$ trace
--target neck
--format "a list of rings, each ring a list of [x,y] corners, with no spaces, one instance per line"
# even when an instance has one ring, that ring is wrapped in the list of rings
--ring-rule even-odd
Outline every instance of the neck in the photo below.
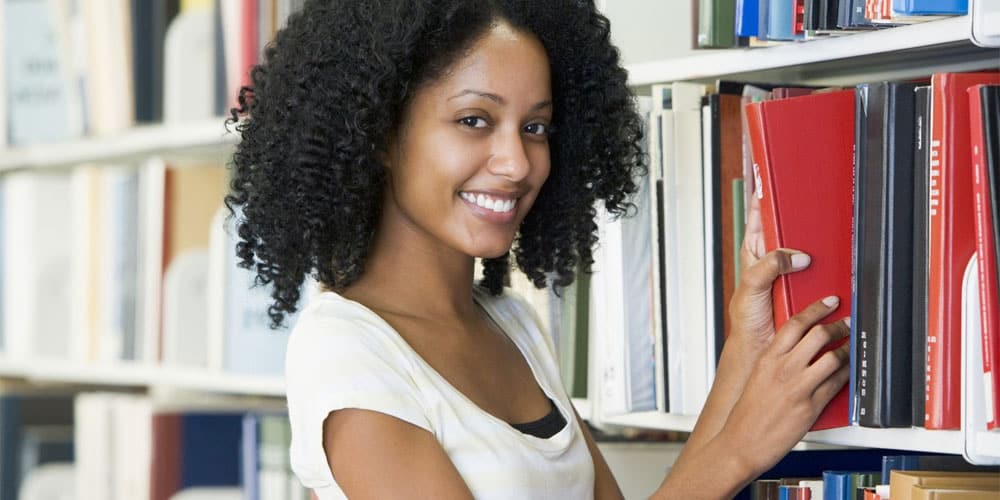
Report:
[[[371,307],[398,314],[440,320],[468,319],[478,316],[473,297],[474,258],[446,246],[412,225],[406,218],[389,212],[398,209],[393,206],[385,206],[361,277],[344,291],[343,295]]]

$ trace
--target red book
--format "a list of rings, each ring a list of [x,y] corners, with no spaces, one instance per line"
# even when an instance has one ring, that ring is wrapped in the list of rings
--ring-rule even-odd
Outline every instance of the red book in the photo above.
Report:
[[[175,493],[181,489],[181,472],[180,468],[181,458],[181,416],[174,414],[155,414],[152,420],[152,448],[150,474],[150,500],[167,500]]]
[[[761,212],[766,251],[782,248],[798,249],[812,255],[812,264],[807,270],[779,277],[773,288],[775,324],[778,329],[792,316],[825,296],[836,295],[841,299],[840,305],[828,318],[828,323],[850,315],[852,253],[854,113],[854,91],[846,90],[751,104],[746,107],[755,173],[759,178],[757,195],[761,202]],[[818,430],[849,425],[848,392],[846,385],[825,409],[812,429]],[[828,346],[826,351],[837,347],[846,340]]]
[[[997,417],[1000,413],[1000,398],[995,398],[995,392],[1000,386],[1000,372],[997,368],[997,344],[1000,339],[1000,286],[997,275],[996,247],[1000,242],[994,241],[993,226],[993,215],[991,211],[991,186],[986,155],[986,130],[982,109],[983,98],[980,90],[989,87],[985,85],[976,85],[967,90],[969,98],[970,135],[972,156],[975,199],[975,208],[976,252],[978,256],[978,267],[983,371],[986,384],[984,398],[986,404],[987,428],[993,430],[998,428],[998,421]],[[995,200],[996,193],[992,193]]]
[[[956,429],[960,428],[961,320],[961,294],[963,273],[975,250],[975,225],[967,88],[984,83],[1000,83],[1000,73],[939,73],[932,77],[932,106],[930,164],[930,207],[927,348],[927,375],[925,427],[929,429]]]

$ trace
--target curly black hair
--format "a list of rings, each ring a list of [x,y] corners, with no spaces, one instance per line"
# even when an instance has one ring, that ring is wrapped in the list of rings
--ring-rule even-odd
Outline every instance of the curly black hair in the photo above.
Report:
[[[557,290],[572,283],[576,271],[589,272],[597,233],[595,201],[600,199],[611,214],[622,215],[631,207],[629,198],[638,189],[633,179],[646,168],[641,148],[642,127],[617,50],[610,42],[609,22],[590,0],[309,0],[267,47],[262,63],[251,70],[251,85],[242,88],[228,122],[243,136],[233,156],[231,190],[225,201],[232,214],[239,212],[237,253],[241,266],[255,271],[258,285],[274,284],[269,315],[275,328],[296,308],[304,278],[309,275],[331,290],[340,291],[360,277],[376,228],[386,176],[377,154],[388,141],[415,90],[439,76],[499,20],[536,36],[545,47],[550,62],[554,112],[550,139],[551,173],[522,224],[511,251],[518,266],[538,288],[546,286],[548,276]],[[492,294],[500,294],[510,266],[507,255],[485,260],[482,284]]]

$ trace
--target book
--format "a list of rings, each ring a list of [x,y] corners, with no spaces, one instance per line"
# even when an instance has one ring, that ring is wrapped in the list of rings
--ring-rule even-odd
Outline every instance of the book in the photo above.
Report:
[[[230,413],[188,412],[172,413],[164,412],[154,414],[152,422],[153,443],[152,454],[150,500],[169,500],[175,493],[189,487],[222,486],[240,486],[240,465],[239,452],[242,443],[243,413]]]
[[[726,48],[734,46],[736,42],[734,36],[735,32],[734,28],[735,0],[699,0],[698,19],[697,46],[703,48]]]
[[[927,488],[919,486],[914,486],[911,490],[911,500],[995,500],[1000,494],[1000,488],[973,489],[949,488]]]
[[[734,183],[743,179],[742,170],[742,127],[741,102],[742,86],[727,93],[720,84],[718,98],[718,123],[719,159],[721,168],[719,194],[722,202],[717,204],[721,211],[721,234],[720,261],[722,277],[722,338],[728,337],[732,329],[729,306],[738,282],[739,260],[745,224],[742,185],[734,187]],[[721,342],[716,346],[721,348]]]
[[[756,194],[761,202],[761,213],[766,249],[794,248],[812,255],[812,265],[805,271],[779,277],[773,287],[775,324],[778,329],[792,316],[816,301],[830,295],[841,297],[841,304],[827,317],[830,322],[839,320],[850,314],[849,298],[851,294],[851,248],[849,236],[853,219],[852,174],[854,140],[853,91],[836,91],[802,97],[751,104],[747,106],[747,116],[753,147],[753,158],[760,187]],[[829,404],[812,429],[817,430],[848,425],[848,394],[846,386]],[[818,220],[824,220],[822,231],[815,226]],[[835,348],[847,339],[825,349]]]
[[[734,27],[735,35],[739,37],[758,37],[759,0],[735,0],[735,25]]]
[[[72,395],[52,393],[0,392],[0,500],[16,500],[22,480],[31,469],[46,463],[72,461],[72,433],[74,418]]]
[[[892,11],[896,13],[910,15],[940,15],[944,14],[953,15],[962,15],[968,13],[968,0],[892,0]]]
[[[964,266],[975,251],[973,180],[971,174],[971,149],[969,139],[969,114],[967,88],[979,83],[1000,83],[1000,73],[938,73],[932,77],[932,100],[931,143],[929,286],[927,352],[927,377],[925,426],[929,429],[958,429],[960,417],[960,396],[961,282]]]
[[[997,396],[1000,389],[1000,370],[996,366],[1000,359],[1000,305],[1000,260],[1000,242],[997,228],[1000,223],[997,219],[997,201],[1000,197],[997,192],[1000,185],[996,154],[992,154],[987,148],[999,142],[996,137],[1000,130],[1000,85],[976,85],[968,89],[970,109],[970,134],[974,185],[976,250],[978,261],[981,333],[984,385],[984,396],[987,429],[997,429],[1000,412],[1000,400]],[[973,342],[977,339],[966,339]]]
[[[913,247],[912,259],[913,263],[912,343],[911,366],[911,426],[923,427],[925,420],[926,359],[928,289],[929,263],[928,259],[929,245],[929,185],[930,173],[929,168],[930,154],[930,86],[925,85],[915,88],[914,170]]]
[[[858,242],[855,273],[858,297],[855,330],[858,335],[854,354],[858,359],[858,416],[860,425],[874,427],[909,427],[911,422],[912,293],[912,244],[914,84],[884,83],[859,85],[856,90],[859,130],[865,130],[864,137],[859,137],[855,164],[858,196],[855,225]]]
[[[969,463],[964,457],[955,455],[885,455],[882,462],[881,484],[889,484],[891,477],[891,472],[895,470],[902,471],[916,471],[971,472],[1000,472],[1000,467],[994,466],[976,466]]]
[[[988,488],[1000,489],[1000,478],[995,473],[965,472],[917,471],[892,471],[890,478],[890,497],[894,500],[907,500],[912,498],[912,491],[914,487],[930,487],[939,488],[944,487],[977,489]]]

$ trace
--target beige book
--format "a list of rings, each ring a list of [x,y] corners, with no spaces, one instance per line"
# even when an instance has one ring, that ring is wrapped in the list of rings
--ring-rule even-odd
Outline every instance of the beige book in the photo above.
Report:
[[[997,488],[974,489],[970,488],[944,488],[913,486],[911,490],[913,500],[995,500],[1000,498],[1000,486]]]
[[[910,471],[899,471],[893,470],[890,477],[890,499],[895,500],[910,500],[916,498],[911,491],[916,486],[927,488],[960,488],[964,489],[985,488],[1000,489],[1000,475],[993,473],[971,472]]]

